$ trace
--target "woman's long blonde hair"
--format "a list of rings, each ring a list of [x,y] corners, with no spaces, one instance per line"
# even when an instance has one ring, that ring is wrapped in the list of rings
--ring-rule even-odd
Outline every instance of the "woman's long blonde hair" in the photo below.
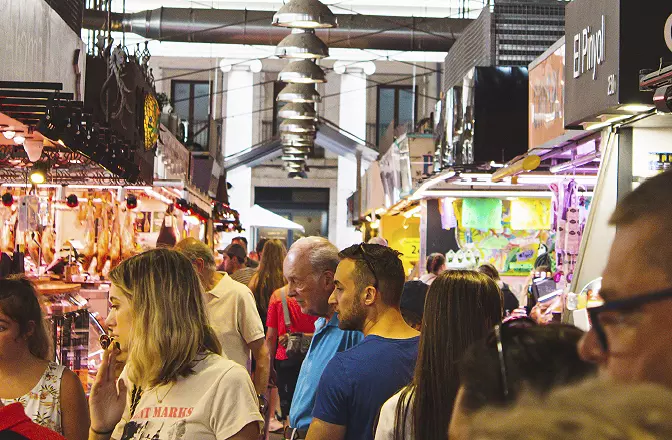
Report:
[[[123,292],[129,300],[132,311],[132,324],[127,369],[129,378],[134,384],[153,387],[174,381],[180,376],[186,376],[193,373],[193,366],[199,355],[209,352],[221,354],[221,346],[209,323],[203,298],[203,288],[189,259],[178,251],[164,248],[147,251],[125,260],[110,273],[110,281]]]

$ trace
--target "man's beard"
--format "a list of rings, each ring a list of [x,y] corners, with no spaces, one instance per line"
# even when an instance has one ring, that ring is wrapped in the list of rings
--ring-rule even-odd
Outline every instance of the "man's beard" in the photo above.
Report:
[[[353,304],[353,306],[344,314],[342,310],[339,314],[339,328],[343,330],[347,330],[362,331],[366,317],[366,311],[362,303],[358,301]]]

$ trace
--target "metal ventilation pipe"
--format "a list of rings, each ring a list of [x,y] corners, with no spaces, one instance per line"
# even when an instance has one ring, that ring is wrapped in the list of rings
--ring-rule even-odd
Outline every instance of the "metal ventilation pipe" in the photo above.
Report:
[[[264,11],[176,8],[161,8],[131,14],[111,13],[111,30],[135,33],[143,37],[165,41],[261,45],[276,46],[288,33],[288,29],[271,26],[273,11]],[[363,15],[338,15],[339,28],[316,30],[317,34],[329,47],[410,51],[448,51],[471,20],[465,19],[367,16]],[[106,29],[107,13],[93,10],[84,10],[83,27],[87,29],[101,30]]]

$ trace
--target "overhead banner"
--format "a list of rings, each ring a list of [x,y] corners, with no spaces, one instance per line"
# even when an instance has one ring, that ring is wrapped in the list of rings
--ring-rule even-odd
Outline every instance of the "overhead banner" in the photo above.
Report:
[[[528,145],[530,150],[541,146],[547,142],[562,136],[565,132],[564,123],[564,108],[565,60],[565,45],[564,38],[553,46],[542,56],[541,60],[530,65],[529,72],[529,141]]]

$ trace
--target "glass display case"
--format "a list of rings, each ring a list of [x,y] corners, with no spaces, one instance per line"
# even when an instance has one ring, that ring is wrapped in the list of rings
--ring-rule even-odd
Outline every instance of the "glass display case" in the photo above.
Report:
[[[99,337],[105,333],[104,324],[99,314],[89,309],[89,301],[80,295],[80,284],[52,283],[37,283],[37,288],[43,296],[47,322],[50,328],[53,340],[53,357],[56,362],[67,367],[78,376],[87,394],[88,394],[101,362],[103,351],[99,342]]]

